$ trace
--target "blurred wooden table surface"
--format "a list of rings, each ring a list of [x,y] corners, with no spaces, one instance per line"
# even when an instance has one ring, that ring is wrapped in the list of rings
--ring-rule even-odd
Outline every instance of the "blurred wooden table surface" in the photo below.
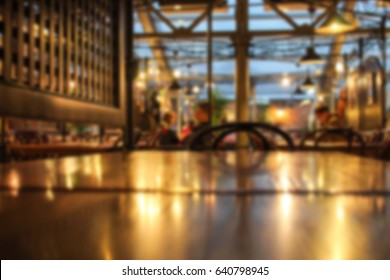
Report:
[[[0,165],[0,258],[29,259],[390,259],[390,163],[338,153],[298,152],[294,153],[282,152],[263,153],[242,151],[214,153],[174,152],[154,152],[114,153]]]
[[[25,156],[31,156],[48,154],[63,155],[70,155],[90,153],[95,153],[107,151],[112,148],[112,144],[85,143],[50,143],[46,144],[13,144],[8,147],[11,153],[18,154]]]

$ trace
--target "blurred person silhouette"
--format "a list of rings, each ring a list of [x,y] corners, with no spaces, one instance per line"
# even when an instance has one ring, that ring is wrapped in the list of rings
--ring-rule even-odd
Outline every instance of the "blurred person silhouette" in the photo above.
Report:
[[[343,88],[340,92],[339,98],[337,104],[337,109],[336,109],[339,120],[341,125],[344,126],[347,124],[346,110],[347,108],[347,88]]]
[[[160,103],[158,99],[158,93],[157,91],[153,91],[150,101],[150,112],[156,124],[159,125],[161,120],[161,116],[160,118],[161,112],[161,107]]]
[[[199,132],[204,129],[206,129],[210,127],[210,113],[209,115],[210,106],[208,102],[200,102],[195,106],[194,110],[195,124],[192,128],[190,133],[184,138],[182,138],[183,145],[184,144],[188,144],[193,137]],[[206,146],[210,140],[204,139],[203,138],[200,144],[199,142],[199,145],[204,146]]]
[[[159,146],[173,146],[178,144],[179,142],[176,132],[172,127],[174,126],[176,121],[176,117],[175,113],[171,112],[168,112],[163,115],[160,128],[159,137],[158,135]]]
[[[339,114],[335,113],[331,113],[327,105],[323,103],[319,103],[315,109],[315,116],[320,126],[320,128],[341,128],[344,126]]]
[[[193,129],[193,132],[196,132],[201,130],[210,126],[210,116],[209,112],[210,108],[210,104],[207,102],[202,102],[197,104],[194,111],[194,115],[196,122],[196,124]]]
[[[182,139],[182,140],[187,138],[192,132],[195,126],[195,122],[192,120],[189,121],[185,124],[187,125],[185,125],[180,133],[180,139]]]

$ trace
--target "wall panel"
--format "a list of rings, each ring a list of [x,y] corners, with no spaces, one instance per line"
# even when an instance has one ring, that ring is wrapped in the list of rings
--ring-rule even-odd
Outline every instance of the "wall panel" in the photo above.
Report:
[[[119,37],[125,35],[124,12],[125,0],[114,1],[104,0],[2,0],[0,4],[0,31],[3,39],[0,45],[0,115],[10,115],[25,118],[41,118],[55,120],[116,124],[124,126],[125,84],[125,41]],[[27,108],[29,104],[35,108]]]

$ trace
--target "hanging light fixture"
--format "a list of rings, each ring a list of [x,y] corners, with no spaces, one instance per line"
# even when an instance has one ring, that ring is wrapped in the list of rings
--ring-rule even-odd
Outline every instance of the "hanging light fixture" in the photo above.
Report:
[[[308,91],[316,89],[315,88],[315,84],[312,79],[309,73],[308,74],[306,78],[301,86],[301,88]]]
[[[335,12],[331,14],[328,18],[326,18],[322,24],[316,29],[316,33],[324,35],[335,35],[350,32],[358,28],[359,26],[359,22],[352,14],[348,13],[342,13],[335,11]]]
[[[338,61],[335,66],[335,69],[337,73],[341,73],[340,74],[345,72],[345,67],[343,62],[342,61]]]
[[[302,65],[314,65],[323,64],[325,61],[315,50],[314,46],[312,45],[306,49],[306,54],[300,59],[299,63]]]
[[[311,44],[306,50],[306,54],[300,59],[299,64],[302,65],[316,65],[325,63],[325,61],[316,51],[314,47],[314,36],[312,36],[311,39]],[[313,21],[313,16],[315,12],[315,8],[313,4],[312,3],[309,7],[309,11],[311,19],[312,23]]]
[[[297,87],[293,93],[293,95],[303,95],[304,93],[304,91],[300,88],[302,87],[298,86]]]

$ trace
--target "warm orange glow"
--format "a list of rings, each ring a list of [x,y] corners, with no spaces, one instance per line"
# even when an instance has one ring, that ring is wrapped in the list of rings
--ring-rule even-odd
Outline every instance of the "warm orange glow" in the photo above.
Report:
[[[148,69],[148,74],[152,76],[153,75],[155,75],[155,70],[157,69],[151,68]]]
[[[140,89],[144,89],[146,85],[145,84],[145,83],[139,80],[137,82],[136,80],[136,84],[135,82],[136,87]]]
[[[74,90],[75,86],[75,81],[71,80],[69,83],[69,88],[72,90]]]
[[[352,14],[344,13],[345,14],[335,12],[329,16],[319,28],[317,28],[316,32],[320,34],[324,34],[333,35],[349,32],[354,30],[358,28],[359,24],[358,20],[351,15]]]
[[[69,174],[67,174],[66,177],[66,187],[68,190],[72,190],[74,187],[74,185],[73,176]]]
[[[172,211],[173,215],[177,218],[180,218],[182,216],[183,210],[182,199],[181,201],[180,197],[175,197],[175,199],[172,205]]]
[[[280,118],[284,117],[285,113],[285,110],[281,108],[280,108],[278,109],[277,109],[276,113],[279,118]]]
[[[289,215],[291,210],[292,198],[290,194],[285,194],[282,196],[281,207],[281,208],[283,216],[287,216]]]
[[[9,175],[8,182],[9,186],[11,190],[11,192],[10,190],[11,195],[15,197],[19,195],[19,191],[21,183],[20,180],[20,176],[18,172],[14,170],[12,170]]]
[[[54,197],[55,198],[53,190],[50,188],[46,190],[45,195],[46,199],[49,201],[54,201]]]
[[[337,209],[337,218],[341,220],[342,219],[344,218],[344,208],[341,206],[340,205]]]
[[[78,168],[78,163],[76,159],[74,158],[67,158],[64,163],[65,179],[65,187],[69,190],[73,190],[75,182],[74,183],[75,177],[75,173],[77,172]]]
[[[144,72],[140,72],[139,77],[140,80],[145,80],[146,78],[146,73]]]

